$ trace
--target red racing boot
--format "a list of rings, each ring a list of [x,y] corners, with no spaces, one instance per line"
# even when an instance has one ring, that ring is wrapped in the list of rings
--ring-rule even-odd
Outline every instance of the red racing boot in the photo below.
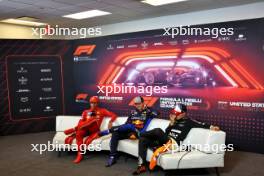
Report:
[[[77,156],[75,160],[73,162],[76,164],[80,163],[83,158],[83,157],[82,153],[78,151]]]

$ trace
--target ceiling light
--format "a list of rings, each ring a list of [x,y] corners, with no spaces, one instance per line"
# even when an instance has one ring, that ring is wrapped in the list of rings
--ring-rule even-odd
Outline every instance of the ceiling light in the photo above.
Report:
[[[83,19],[90,18],[98,16],[102,16],[112,14],[109,12],[107,12],[99,10],[88,10],[90,11],[86,11],[72,14],[66,15],[63,16],[63,17],[75,19]]]
[[[140,2],[145,3],[155,6],[159,6],[168,4],[181,2],[184,1],[188,1],[186,0],[143,0]]]
[[[42,26],[47,24],[45,23],[37,22],[33,21],[29,21],[17,19],[8,19],[4,20],[0,21],[0,22],[14,24],[19,25],[34,26]]]

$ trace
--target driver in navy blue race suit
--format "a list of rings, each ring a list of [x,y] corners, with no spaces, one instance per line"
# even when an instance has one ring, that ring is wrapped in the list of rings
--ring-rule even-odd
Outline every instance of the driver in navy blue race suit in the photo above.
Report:
[[[112,133],[112,135],[110,143],[110,155],[106,165],[106,167],[109,167],[116,163],[117,159],[117,149],[119,140],[126,139],[135,139],[139,138],[141,133],[145,132],[152,119],[158,116],[158,112],[154,111],[148,107],[144,104],[144,99],[141,97],[135,97],[133,101],[136,109],[132,111],[127,120],[126,123],[120,126],[112,127],[110,130],[102,131],[100,135],[105,135],[109,133]]]

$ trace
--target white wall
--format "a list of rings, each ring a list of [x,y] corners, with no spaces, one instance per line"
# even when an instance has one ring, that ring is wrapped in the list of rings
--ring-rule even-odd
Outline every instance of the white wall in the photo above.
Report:
[[[32,31],[31,27],[24,26],[20,25],[16,25],[4,23],[0,23],[0,39],[41,39],[38,36],[34,35],[32,35],[33,31]],[[55,37],[49,36],[44,36],[43,39],[65,39],[65,36],[59,36]]]

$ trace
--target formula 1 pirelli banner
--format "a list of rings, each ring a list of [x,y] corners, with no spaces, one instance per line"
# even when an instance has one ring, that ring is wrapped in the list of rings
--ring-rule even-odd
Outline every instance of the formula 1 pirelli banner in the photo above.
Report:
[[[133,105],[132,98],[138,95],[143,96],[147,105],[161,111],[161,118],[168,119],[168,111],[178,102],[188,105],[188,115],[192,118],[220,126],[227,134],[227,143],[233,143],[236,149],[250,151],[263,152],[264,142],[264,68],[264,19],[249,20],[192,26],[185,26],[166,28],[157,30],[117,35],[88,39],[73,40],[74,53],[72,57],[74,80],[74,104],[71,108],[73,113],[79,113],[88,106],[87,99],[93,95],[98,95],[103,105],[118,114],[123,116],[128,114]]]

